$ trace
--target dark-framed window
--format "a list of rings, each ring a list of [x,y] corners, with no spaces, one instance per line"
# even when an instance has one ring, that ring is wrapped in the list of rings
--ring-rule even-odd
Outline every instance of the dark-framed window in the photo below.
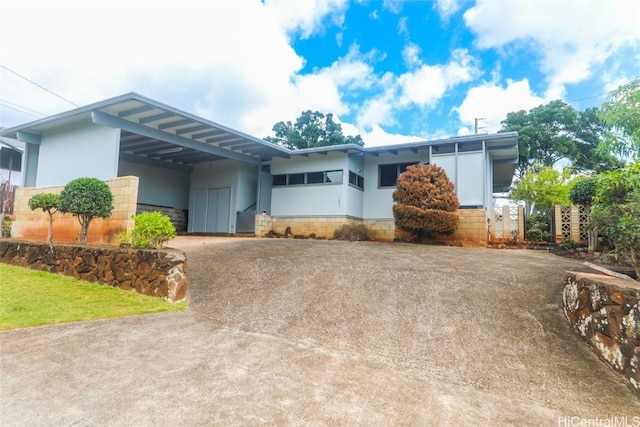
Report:
[[[405,171],[407,167],[419,163],[417,162],[406,162],[408,163],[403,163],[385,164],[379,165],[379,187],[392,187],[396,186],[396,182],[399,175]]]
[[[303,173],[297,173],[293,174],[288,174],[288,178],[287,185],[300,185],[305,184],[305,174]]]
[[[272,178],[272,185],[275,186],[283,186],[287,185],[287,175],[285,174],[281,174],[279,175],[273,175]]]
[[[309,172],[298,173],[282,174],[272,175],[272,186],[287,186],[311,184],[341,184],[343,181],[343,170],[331,170],[327,171]]]
[[[325,175],[324,172],[311,172],[307,173],[307,184],[320,184],[324,183],[325,179]]]
[[[349,171],[349,184],[359,189],[364,190],[364,177],[361,176],[352,171]]]

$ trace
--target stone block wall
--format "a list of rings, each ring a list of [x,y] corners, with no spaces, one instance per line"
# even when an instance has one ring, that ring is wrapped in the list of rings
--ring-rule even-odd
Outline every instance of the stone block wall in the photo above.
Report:
[[[106,181],[114,195],[114,209],[109,219],[96,218],[90,222],[88,233],[87,244],[111,244],[116,242],[120,233],[132,230],[134,225],[131,215],[135,215],[137,208],[138,184],[138,177],[132,176],[114,178]],[[28,205],[28,201],[34,194],[49,193],[59,194],[65,186],[57,187],[31,188],[21,188],[16,191],[14,206],[14,212],[15,220],[12,225],[11,234],[12,238],[34,241],[46,242],[49,223],[49,215],[39,209],[32,211]],[[53,238],[55,243],[76,243],[80,227],[78,219],[70,214],[64,214],[57,212],[53,218]]]
[[[568,271],[565,276],[565,284],[563,292],[563,306],[565,315],[578,334],[587,342],[594,352],[616,372],[629,382],[634,390],[640,395],[640,282],[615,278],[598,274]]]
[[[185,299],[187,290],[186,259],[182,252],[171,251],[138,250],[119,248],[110,248],[68,245],[51,245],[44,243],[27,242],[3,239],[0,243],[0,262],[38,270],[62,274],[80,279],[120,288],[124,290],[134,290],[141,294],[159,297],[175,302]]]

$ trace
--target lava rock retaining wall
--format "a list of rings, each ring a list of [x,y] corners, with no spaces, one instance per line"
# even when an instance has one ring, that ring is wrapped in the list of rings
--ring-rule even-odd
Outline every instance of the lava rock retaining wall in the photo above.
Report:
[[[565,276],[565,284],[563,294],[564,313],[571,324],[584,340],[591,346],[592,350],[616,372],[624,377],[640,395],[640,284],[634,281],[619,279],[598,274],[568,271]]]
[[[125,290],[134,290],[141,294],[162,297],[174,303],[185,299],[187,290],[186,261],[185,255],[181,252],[150,250],[140,250],[121,248],[108,248],[58,244],[52,245],[41,243],[4,240],[0,242],[0,261],[5,263],[53,273],[58,273],[89,281],[121,288]]]

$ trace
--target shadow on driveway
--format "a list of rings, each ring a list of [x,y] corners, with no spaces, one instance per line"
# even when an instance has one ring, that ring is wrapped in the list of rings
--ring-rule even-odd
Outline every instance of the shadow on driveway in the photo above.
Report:
[[[536,251],[472,249],[399,244],[357,243],[331,241],[183,238],[170,243],[186,251],[190,282],[188,312],[143,316],[1,332],[1,425],[355,425],[374,426],[405,425],[564,425],[561,420],[624,417],[640,414],[640,399],[574,335],[561,311],[562,274],[577,262]]]

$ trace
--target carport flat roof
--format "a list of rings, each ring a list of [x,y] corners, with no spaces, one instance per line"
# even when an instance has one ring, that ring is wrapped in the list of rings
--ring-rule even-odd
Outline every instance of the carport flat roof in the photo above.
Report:
[[[39,144],[41,135],[45,131],[80,122],[89,120],[97,124],[121,129],[120,153],[122,159],[188,166],[198,163],[222,159],[232,159],[254,164],[259,164],[274,157],[289,157],[289,150],[255,137],[177,109],[135,93],[130,93],[4,130],[0,134],[30,143]]]

